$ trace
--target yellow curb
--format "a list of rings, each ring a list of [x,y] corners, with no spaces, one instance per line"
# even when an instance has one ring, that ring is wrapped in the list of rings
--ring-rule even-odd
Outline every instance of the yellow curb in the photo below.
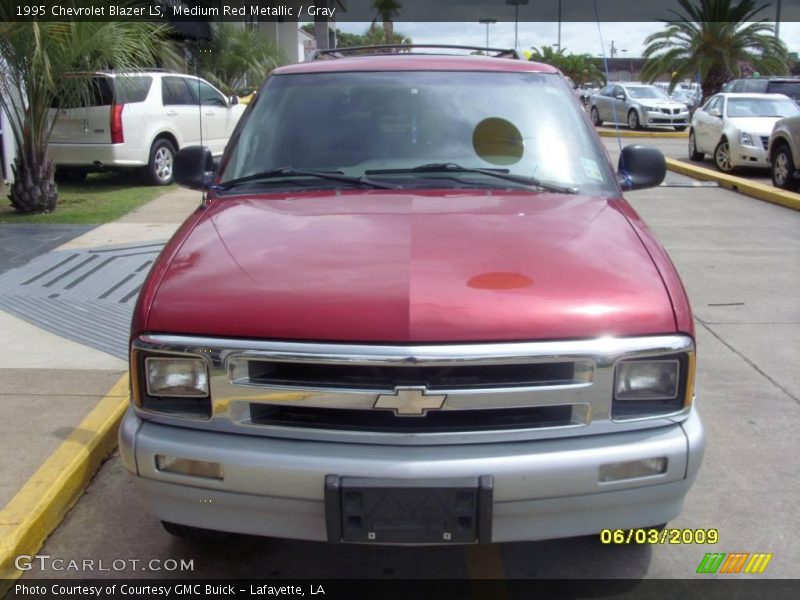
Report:
[[[19,578],[23,574],[14,566],[15,558],[20,555],[34,555],[76,502],[100,465],[116,447],[119,424],[128,405],[128,374],[122,376],[107,394],[49,457],[19,491],[0,512],[0,599],[10,588],[11,580]]]
[[[743,178],[723,173],[674,159],[666,158],[667,168],[672,171],[680,173],[698,179],[718,182],[721,186],[764,201],[780,205],[795,210],[800,210],[800,194],[795,193],[757,182],[750,181]]]
[[[673,131],[634,131],[626,129],[619,129],[619,137],[634,138],[688,138],[688,132],[686,131],[681,132]],[[596,129],[597,133],[602,137],[617,137],[617,131],[612,129]]]

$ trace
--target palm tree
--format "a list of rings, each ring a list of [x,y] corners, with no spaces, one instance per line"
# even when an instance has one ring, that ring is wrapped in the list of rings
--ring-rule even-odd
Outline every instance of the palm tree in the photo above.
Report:
[[[566,49],[562,48],[556,51],[550,46],[545,45],[540,48],[533,48],[529,60],[550,65],[560,69],[562,68],[566,61],[566,57],[564,53]]]
[[[388,44],[395,43],[392,41],[394,38],[393,23],[392,19],[399,14],[400,7],[402,9],[402,4],[394,0],[373,0],[373,7],[376,11],[383,22],[384,41]],[[373,19],[373,28],[375,23]]]
[[[260,84],[273,69],[288,62],[280,48],[256,28],[225,22],[219,22],[212,25],[210,43],[197,55],[199,74],[229,95],[236,94],[238,89],[245,87],[254,87]]]
[[[665,29],[646,38],[644,56],[647,60],[642,72],[642,77],[650,81],[665,73],[671,74],[670,90],[681,80],[687,78],[691,79],[699,73],[704,98],[717,92],[726,80],[741,75],[741,65],[749,63],[756,70],[764,74],[785,72],[788,53],[785,46],[774,34],[774,28],[763,19],[757,20],[755,15],[766,6],[758,4],[753,0],[708,0],[699,0],[699,4],[684,0],[678,0],[684,12],[670,10],[677,20],[666,21]]]
[[[14,178],[9,197],[12,206],[19,212],[49,212],[55,209],[58,199],[58,191],[54,179],[55,166],[48,154],[48,142],[58,115],[50,109],[57,101],[61,106],[77,105],[90,93],[83,79],[67,76],[69,72],[98,70],[111,67],[124,70],[156,65],[164,58],[175,59],[172,48],[165,38],[168,30],[165,26],[141,22],[12,22],[11,5],[4,5],[0,10],[0,107],[9,117],[10,129],[18,150],[12,169]]]
[[[599,69],[590,54],[570,54],[565,56],[561,69],[564,74],[569,77],[579,86],[584,85],[588,83],[604,85],[606,81],[606,75]]]

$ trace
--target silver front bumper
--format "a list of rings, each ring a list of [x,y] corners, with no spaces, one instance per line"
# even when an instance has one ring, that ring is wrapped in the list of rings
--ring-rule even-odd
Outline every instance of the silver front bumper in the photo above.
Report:
[[[697,473],[704,449],[703,427],[694,409],[684,421],[670,426],[619,433],[533,441],[442,446],[399,446],[354,444],[272,438],[205,431],[159,424],[143,420],[129,409],[120,432],[120,449],[125,465],[136,477],[151,512],[161,520],[199,527],[257,535],[326,541],[324,484],[325,474],[421,480],[484,475],[494,476],[493,542],[533,540],[591,534],[603,529],[645,527],[667,522],[679,515],[684,498]],[[667,471],[660,475],[605,483],[598,481],[600,465],[664,456],[668,459]],[[156,454],[223,464],[224,480],[208,480],[163,472],[156,469]]]

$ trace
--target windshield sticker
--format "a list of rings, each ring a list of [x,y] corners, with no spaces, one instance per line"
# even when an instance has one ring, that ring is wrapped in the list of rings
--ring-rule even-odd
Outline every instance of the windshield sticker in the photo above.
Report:
[[[599,181],[603,181],[603,177],[598,165],[597,162],[589,158],[581,157],[580,159],[585,175],[590,178]]]

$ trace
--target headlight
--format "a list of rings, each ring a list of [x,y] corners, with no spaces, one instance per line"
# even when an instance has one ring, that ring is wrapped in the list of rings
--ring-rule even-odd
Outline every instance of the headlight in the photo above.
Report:
[[[658,108],[652,106],[648,106],[647,105],[643,106],[644,110],[652,112],[658,112]]]
[[[205,362],[200,359],[166,358],[151,358],[145,359],[147,393],[152,396],[181,397],[208,397],[208,374]]]
[[[754,141],[753,143],[753,138],[750,134],[745,132],[741,132],[739,138],[739,144],[746,146],[755,146]]]
[[[673,399],[677,396],[678,390],[679,362],[675,360],[654,360],[650,361],[623,361],[618,365],[615,386],[615,398],[619,400],[662,400]]]
[[[161,356],[133,347],[131,354],[131,366],[132,370],[131,389],[133,403],[144,411],[171,415],[187,418],[198,418],[207,419],[211,417],[211,403],[208,368],[205,360],[195,357]]]
[[[654,358],[621,360],[617,365],[615,372],[613,401],[612,406],[612,418],[616,420],[659,416],[679,412],[692,403],[695,364],[694,352],[685,354]]]

